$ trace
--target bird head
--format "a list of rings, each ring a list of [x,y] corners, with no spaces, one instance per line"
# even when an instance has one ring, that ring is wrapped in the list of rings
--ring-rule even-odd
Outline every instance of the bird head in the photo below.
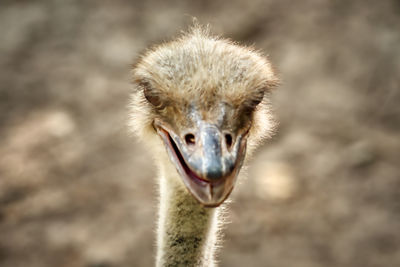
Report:
[[[268,60],[258,52],[222,39],[211,37],[206,31],[196,28],[191,32],[174,41],[160,45],[148,51],[135,66],[133,72],[134,91],[132,95],[130,125],[134,132],[145,141],[151,142],[156,149],[155,153],[167,153],[171,164],[175,167],[183,183],[191,194],[204,206],[213,207],[219,206],[229,195],[233,188],[246,155],[252,150],[261,139],[270,135],[273,128],[273,123],[268,106],[268,93],[277,84],[277,79]]]

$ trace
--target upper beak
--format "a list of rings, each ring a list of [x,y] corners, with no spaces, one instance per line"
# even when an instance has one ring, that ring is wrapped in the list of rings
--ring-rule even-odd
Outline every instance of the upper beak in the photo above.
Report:
[[[219,206],[230,194],[234,186],[238,174],[243,162],[246,148],[247,133],[236,135],[224,132],[216,125],[202,121],[198,123],[196,128],[189,133],[182,137],[178,135],[166,124],[159,120],[154,121],[155,128],[164,141],[170,158],[175,165],[177,170],[181,176],[185,185],[194,197],[204,206],[213,207]]]

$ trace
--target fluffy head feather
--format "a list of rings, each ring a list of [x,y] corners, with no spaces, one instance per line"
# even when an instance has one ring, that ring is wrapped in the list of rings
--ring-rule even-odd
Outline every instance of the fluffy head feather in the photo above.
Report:
[[[179,39],[155,47],[146,52],[136,65],[133,71],[134,90],[131,102],[131,117],[130,124],[131,128],[140,138],[160,144],[158,138],[154,139],[155,133],[152,123],[155,118],[162,117],[178,128],[190,124],[190,110],[195,106],[202,118],[209,121],[218,120],[225,120],[226,127],[235,131],[251,124],[248,142],[248,152],[261,139],[270,135],[274,124],[271,118],[266,95],[278,82],[270,63],[263,55],[254,49],[238,45],[228,40],[217,38],[210,35],[207,30],[195,26],[189,33],[184,34]],[[220,113],[221,105],[225,106],[223,114]]]

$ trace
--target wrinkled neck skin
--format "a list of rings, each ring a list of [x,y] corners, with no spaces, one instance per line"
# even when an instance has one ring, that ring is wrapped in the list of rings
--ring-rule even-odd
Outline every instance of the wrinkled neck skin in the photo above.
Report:
[[[158,246],[157,250],[156,267],[177,266],[211,266],[215,266],[214,257],[215,248],[217,240],[218,220],[220,208],[206,208],[199,204],[184,186],[180,176],[171,163],[164,166],[160,166],[160,196],[159,217],[157,242]]]

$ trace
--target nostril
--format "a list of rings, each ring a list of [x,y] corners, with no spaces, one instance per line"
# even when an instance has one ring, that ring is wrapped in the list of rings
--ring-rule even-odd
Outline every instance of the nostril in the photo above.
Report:
[[[195,136],[192,134],[186,134],[185,136],[185,140],[187,145],[195,145]]]
[[[230,134],[225,134],[225,141],[228,149],[229,148],[232,146],[232,140],[233,142],[232,135]]]

